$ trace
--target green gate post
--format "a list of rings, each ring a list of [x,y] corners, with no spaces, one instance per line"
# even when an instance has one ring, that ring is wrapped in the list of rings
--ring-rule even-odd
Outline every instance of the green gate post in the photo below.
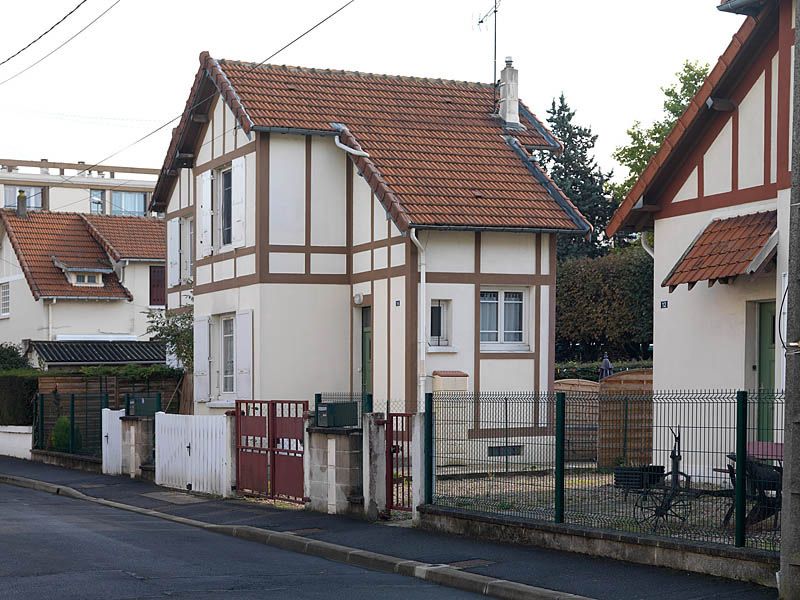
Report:
[[[162,396],[161,392],[157,392],[156,395],[156,411],[154,412],[160,412],[162,409]]]
[[[318,417],[318,408],[320,404],[322,399],[322,393],[318,393],[314,395],[314,422],[315,426],[319,426]]]
[[[373,393],[362,393],[362,413],[373,413]]]
[[[44,439],[44,394],[39,394],[38,397],[38,428],[39,434],[37,442],[37,448],[42,450],[46,449],[47,445]]]
[[[103,393],[105,394],[101,394],[101,410],[107,408],[108,408],[108,393]]]
[[[69,426],[69,449],[70,453],[74,453],[75,439],[75,395],[71,393],[70,398],[70,404],[69,411],[70,409]]]
[[[432,504],[433,500],[434,460],[433,461],[434,452],[433,446],[434,442],[433,429],[433,393],[425,393],[425,400],[424,427],[424,504]]]
[[[746,391],[738,391],[736,397],[737,404],[736,431],[736,454],[735,501],[735,547],[745,547],[746,543],[746,462],[747,440],[748,395]]]
[[[555,523],[564,523],[564,503],[565,481],[565,392],[558,392],[556,394],[555,455]]]

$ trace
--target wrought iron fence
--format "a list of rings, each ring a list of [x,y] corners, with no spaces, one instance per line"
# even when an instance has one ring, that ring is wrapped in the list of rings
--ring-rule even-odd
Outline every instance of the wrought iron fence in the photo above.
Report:
[[[784,395],[776,391],[649,392],[537,393],[438,393],[433,396],[433,502],[439,505],[492,514],[749,547],[777,551],[780,543],[781,481],[783,453]]]
[[[108,394],[61,394],[54,392],[49,394],[39,394],[36,399],[35,414],[34,448],[94,457],[102,457],[102,425],[101,421],[102,409],[108,407]]]

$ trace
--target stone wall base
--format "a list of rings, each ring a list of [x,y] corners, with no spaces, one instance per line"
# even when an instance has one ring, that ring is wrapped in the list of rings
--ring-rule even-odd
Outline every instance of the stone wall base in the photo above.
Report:
[[[102,460],[98,458],[88,457],[65,453],[43,450],[31,450],[31,460],[53,465],[100,474],[102,473]]]

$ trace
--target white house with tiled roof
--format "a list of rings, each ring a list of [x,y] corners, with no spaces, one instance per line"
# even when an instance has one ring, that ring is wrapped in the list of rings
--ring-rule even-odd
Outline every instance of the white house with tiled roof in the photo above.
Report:
[[[659,389],[783,389],[785,369],[785,302],[788,266],[791,133],[792,54],[795,37],[793,0],[733,0],[721,2],[719,10],[749,15],[693,100],[611,221],[607,232],[654,231],[654,386]],[[758,413],[759,432],[771,433],[773,409],[765,404]]]
[[[0,341],[19,345],[26,340],[49,341],[74,340],[146,340],[148,310],[163,310],[165,303],[165,227],[163,219],[29,210],[21,202],[18,210],[0,209]]]
[[[166,212],[168,235],[168,308],[181,311],[193,303],[195,318],[194,387],[197,413],[229,410],[236,399],[311,399],[316,392],[372,392],[375,406],[416,409],[421,394],[435,384],[474,390],[547,390],[552,385],[556,234],[588,232],[589,224],[530,157],[533,150],[560,151],[560,144],[517,97],[517,72],[508,60],[499,88],[499,103],[492,85],[223,61],[204,53],[181,120],[175,130],[153,196],[152,210]],[[473,436],[490,436],[485,416],[472,424]],[[543,427],[548,424],[546,406],[538,412]]]

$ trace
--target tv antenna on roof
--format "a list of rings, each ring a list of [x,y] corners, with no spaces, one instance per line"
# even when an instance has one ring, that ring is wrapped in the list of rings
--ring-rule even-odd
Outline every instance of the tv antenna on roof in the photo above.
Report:
[[[493,24],[494,30],[493,34],[494,38],[493,47],[493,75],[492,82],[494,90],[493,93],[493,111],[497,101],[497,14],[502,0],[494,0],[493,7],[491,8],[479,18],[477,23],[479,27],[485,24],[489,18],[493,18]]]

